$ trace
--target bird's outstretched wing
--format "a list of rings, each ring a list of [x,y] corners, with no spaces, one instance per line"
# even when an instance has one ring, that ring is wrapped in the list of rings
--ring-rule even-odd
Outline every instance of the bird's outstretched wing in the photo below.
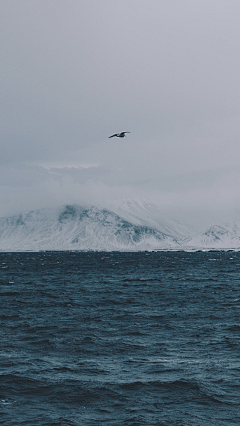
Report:
[[[111,138],[116,136],[117,138],[118,134],[114,134],[108,137]]]
[[[117,136],[121,138],[125,137],[125,135],[126,133],[130,133],[131,132],[122,132]]]

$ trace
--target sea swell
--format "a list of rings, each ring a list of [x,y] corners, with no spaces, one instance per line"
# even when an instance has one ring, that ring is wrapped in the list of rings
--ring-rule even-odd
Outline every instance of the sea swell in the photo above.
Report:
[[[1,302],[1,348],[0,355],[1,365],[0,412],[5,426],[26,425],[42,426],[57,425],[93,425],[105,424],[109,426],[143,425],[206,426],[237,425],[240,421],[239,399],[240,395],[239,376],[240,369],[239,354],[240,347],[239,330],[240,285],[236,277],[239,269],[240,253],[217,253],[213,255],[220,262],[210,262],[211,253],[137,253],[49,253],[0,253],[1,276],[0,280]]]

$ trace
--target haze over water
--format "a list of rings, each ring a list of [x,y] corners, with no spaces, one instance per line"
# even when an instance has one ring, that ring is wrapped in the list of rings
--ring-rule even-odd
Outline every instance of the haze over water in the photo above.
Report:
[[[239,351],[239,331],[240,297],[239,278],[240,252],[165,252],[147,253],[87,252],[34,252],[28,253],[0,253],[1,329],[1,387],[0,410],[3,425],[10,426],[21,424],[39,426],[122,425],[201,426],[238,425],[240,420]]]

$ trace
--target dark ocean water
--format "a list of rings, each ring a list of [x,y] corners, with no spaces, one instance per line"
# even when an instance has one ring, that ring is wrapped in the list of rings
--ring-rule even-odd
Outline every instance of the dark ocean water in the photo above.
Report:
[[[0,424],[45,426],[58,425],[106,425],[110,426],[157,425],[187,426],[240,425],[240,253],[230,252],[214,252],[103,253],[43,252],[39,253],[0,253],[1,326],[0,331],[1,342],[0,353],[1,372],[0,401]]]

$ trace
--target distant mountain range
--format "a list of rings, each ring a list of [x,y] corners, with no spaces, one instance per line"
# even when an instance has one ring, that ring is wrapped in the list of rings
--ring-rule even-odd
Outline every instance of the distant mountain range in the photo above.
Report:
[[[193,247],[209,249],[240,249],[240,222],[233,222],[233,223],[218,225],[214,225],[209,228],[204,232],[194,237],[188,241],[187,246],[189,247]]]
[[[155,204],[142,201],[124,200],[107,207],[72,205],[66,205],[57,209],[43,209],[26,212],[10,217],[0,218],[0,251],[14,251],[65,250],[71,250],[122,251],[169,250],[225,249],[240,249],[240,223],[235,222],[227,225],[214,225],[201,234],[195,235],[192,229],[173,220],[164,218],[160,209]]]

